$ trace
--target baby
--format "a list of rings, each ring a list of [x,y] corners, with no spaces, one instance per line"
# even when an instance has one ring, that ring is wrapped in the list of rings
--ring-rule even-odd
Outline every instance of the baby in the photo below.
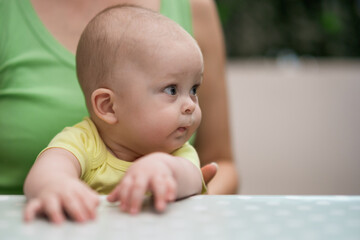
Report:
[[[144,197],[149,191],[153,195],[155,208],[159,211],[163,211],[169,202],[196,194],[205,190],[197,154],[193,147],[187,142],[200,124],[201,114],[197,97],[197,89],[202,83],[203,61],[201,52],[195,40],[176,23],[157,13],[135,6],[123,5],[109,8],[101,12],[87,25],[79,41],[76,57],[78,79],[84,93],[90,117],[72,127],[66,128],[53,139],[47,148],[40,153],[25,181],[24,190],[28,202],[25,208],[24,217],[26,221],[31,221],[39,212],[47,215],[52,222],[60,223],[65,219],[64,212],[76,221],[82,222],[95,218],[96,208],[99,202],[97,193],[108,194],[107,201],[114,202],[119,201],[121,210],[134,214],[140,211]]]

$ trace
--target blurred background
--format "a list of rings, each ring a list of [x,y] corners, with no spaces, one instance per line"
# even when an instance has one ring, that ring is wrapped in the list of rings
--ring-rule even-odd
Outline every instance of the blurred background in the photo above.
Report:
[[[217,4],[226,37],[227,53],[230,58],[237,57],[255,57],[259,56],[270,57],[274,57],[290,52],[302,56],[329,57],[360,57],[360,0],[354,0],[259,0],[255,1],[249,0],[216,0]]]
[[[320,0],[216,0],[226,39],[228,63],[227,68],[227,79],[234,154],[240,178],[239,193],[244,194],[310,194],[314,195],[335,194],[360,195],[360,1]]]

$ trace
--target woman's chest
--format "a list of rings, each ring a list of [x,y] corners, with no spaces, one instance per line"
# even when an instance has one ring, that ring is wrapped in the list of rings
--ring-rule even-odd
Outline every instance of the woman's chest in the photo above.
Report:
[[[108,7],[119,4],[129,4],[136,5],[156,11],[160,11],[160,0],[149,0],[145,1],[139,0],[114,0],[92,1],[90,5],[89,0],[76,0],[78,1],[70,0],[71,1],[63,0],[30,0],[36,13],[46,29],[50,32],[57,41],[72,53],[75,54],[80,35],[87,24],[97,13]]]

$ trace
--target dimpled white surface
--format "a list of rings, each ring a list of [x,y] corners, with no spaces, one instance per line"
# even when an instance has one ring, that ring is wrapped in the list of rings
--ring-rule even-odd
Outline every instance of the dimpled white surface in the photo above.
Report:
[[[133,216],[119,211],[116,204],[110,204],[102,197],[96,220],[84,224],[80,224],[68,221],[59,226],[53,225],[45,219],[38,219],[31,223],[24,223],[22,219],[22,213],[25,201],[24,196],[14,196],[0,195],[0,240],[15,239],[84,239],[88,240],[95,239],[184,239],[204,239],[208,240],[215,239],[279,239],[327,239],[360,240],[360,196],[235,196],[196,196],[170,204],[165,213],[159,214],[155,212],[149,203],[145,205],[143,210],[140,214]]]

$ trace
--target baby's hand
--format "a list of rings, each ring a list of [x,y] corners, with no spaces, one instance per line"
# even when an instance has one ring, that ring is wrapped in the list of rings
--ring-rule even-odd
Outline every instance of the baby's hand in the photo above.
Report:
[[[153,193],[155,201],[154,204],[156,209],[161,212],[165,210],[167,203],[175,200],[177,193],[177,185],[171,169],[167,163],[169,161],[173,161],[173,156],[163,153],[153,153],[140,158],[130,167],[121,181],[108,197],[108,201],[112,202],[119,201],[121,210],[134,214],[138,213],[141,209],[141,208],[145,193],[149,190]]]
[[[38,214],[44,214],[49,218],[51,222],[57,223],[61,223],[65,220],[64,212],[72,219],[78,222],[83,222],[95,218],[96,214],[96,209],[99,203],[98,194],[78,179],[62,179],[64,180],[58,181],[55,184],[49,183],[36,197],[30,198],[25,207],[24,214],[24,220],[28,222],[33,220]]]

